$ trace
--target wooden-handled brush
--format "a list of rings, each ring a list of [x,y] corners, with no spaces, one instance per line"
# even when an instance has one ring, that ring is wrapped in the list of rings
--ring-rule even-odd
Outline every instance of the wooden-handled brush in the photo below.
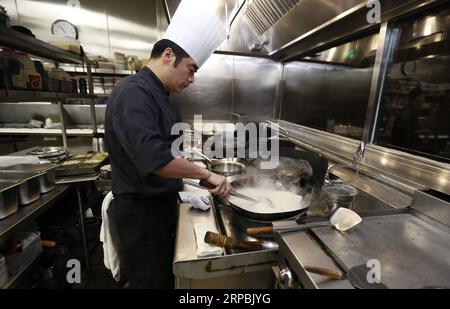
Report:
[[[225,235],[220,234],[208,231],[205,235],[204,242],[210,244],[228,249],[235,249],[249,251],[256,251],[266,249],[271,249],[272,245],[267,243],[263,241],[243,241],[232,238]]]

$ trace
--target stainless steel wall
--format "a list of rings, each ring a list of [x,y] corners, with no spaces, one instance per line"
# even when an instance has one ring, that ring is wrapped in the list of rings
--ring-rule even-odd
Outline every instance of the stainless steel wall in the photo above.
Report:
[[[281,112],[281,119],[295,123],[320,129],[327,129],[327,120],[333,118],[338,123],[344,124],[348,122],[355,126],[363,127],[368,102],[372,72],[372,68],[359,69],[335,65],[303,62],[292,62],[285,65],[283,79],[283,88]]]
[[[188,121],[192,120],[197,113],[203,115],[203,119],[220,120],[227,120],[231,117],[232,98],[233,62],[233,56],[221,55],[213,55],[198,71],[195,76],[195,81],[189,87],[179,94],[172,95],[172,99],[179,109],[183,120]]]
[[[0,5],[5,6],[11,19],[12,24],[19,24],[28,28],[40,39],[46,41],[51,37],[51,25],[55,20],[64,19],[76,25],[79,31],[79,40],[87,53],[106,56],[115,52],[120,52],[130,55],[135,55],[142,58],[149,58],[150,52],[153,45],[160,37],[165,26],[157,16],[160,11],[157,7],[158,0],[142,0],[127,2],[119,0],[79,0],[81,8],[75,8],[67,5],[68,0],[0,0]]]
[[[280,78],[281,64],[267,59],[244,57],[240,57],[234,56],[233,89],[233,112],[254,117],[273,117],[276,103],[276,88]]]
[[[281,64],[267,59],[225,55],[213,55],[197,73],[193,84],[181,93],[170,96],[179,109],[183,120],[190,122],[196,114],[201,114],[204,120],[215,120],[228,121],[232,119],[232,112],[248,115],[253,117],[272,118],[276,102],[276,92],[280,74]],[[27,123],[34,116],[44,119],[50,116],[59,117],[58,105],[45,103],[11,104],[0,104],[0,123]],[[85,125],[90,124],[90,111],[88,105],[64,105],[69,117],[68,124]],[[105,106],[96,106],[97,124],[104,124]]]
[[[285,65],[283,77],[283,88],[281,108],[281,119],[295,123],[301,123],[307,126],[317,127],[316,123],[321,123],[322,116],[325,112],[325,106],[323,103],[322,96],[324,88],[324,78],[326,65],[322,64],[299,62],[292,62]],[[305,104],[305,102],[315,102],[315,104]]]
[[[192,120],[195,114],[201,114],[204,119],[230,121],[232,112],[249,115],[253,117],[260,117],[273,118],[276,101],[276,92],[281,66],[280,64],[269,59],[226,55],[213,55],[197,73],[194,84],[180,94],[173,95],[172,99],[179,108],[183,119],[187,121]]]

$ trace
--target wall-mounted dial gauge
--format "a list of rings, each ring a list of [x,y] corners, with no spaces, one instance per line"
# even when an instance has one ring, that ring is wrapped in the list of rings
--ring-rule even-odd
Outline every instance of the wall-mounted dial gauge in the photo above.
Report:
[[[78,30],[76,26],[69,22],[65,20],[57,20],[52,24],[51,29],[51,33],[55,35],[62,35],[60,36],[68,37],[74,39],[78,39]]]

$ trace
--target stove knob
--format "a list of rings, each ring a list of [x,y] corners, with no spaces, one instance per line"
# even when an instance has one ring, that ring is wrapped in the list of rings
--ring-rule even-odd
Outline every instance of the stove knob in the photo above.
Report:
[[[287,268],[284,268],[279,271],[279,280],[280,286],[284,289],[290,289],[294,287],[294,283],[292,274],[290,270],[286,267]]]

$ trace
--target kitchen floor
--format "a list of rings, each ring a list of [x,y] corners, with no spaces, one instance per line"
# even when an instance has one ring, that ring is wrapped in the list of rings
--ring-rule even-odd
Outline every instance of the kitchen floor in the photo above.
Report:
[[[111,272],[104,266],[103,259],[104,258],[103,253],[102,243],[99,244],[91,256],[91,273],[83,279],[81,284],[74,286],[74,288],[79,289],[117,289],[121,288],[116,282],[113,278]]]

